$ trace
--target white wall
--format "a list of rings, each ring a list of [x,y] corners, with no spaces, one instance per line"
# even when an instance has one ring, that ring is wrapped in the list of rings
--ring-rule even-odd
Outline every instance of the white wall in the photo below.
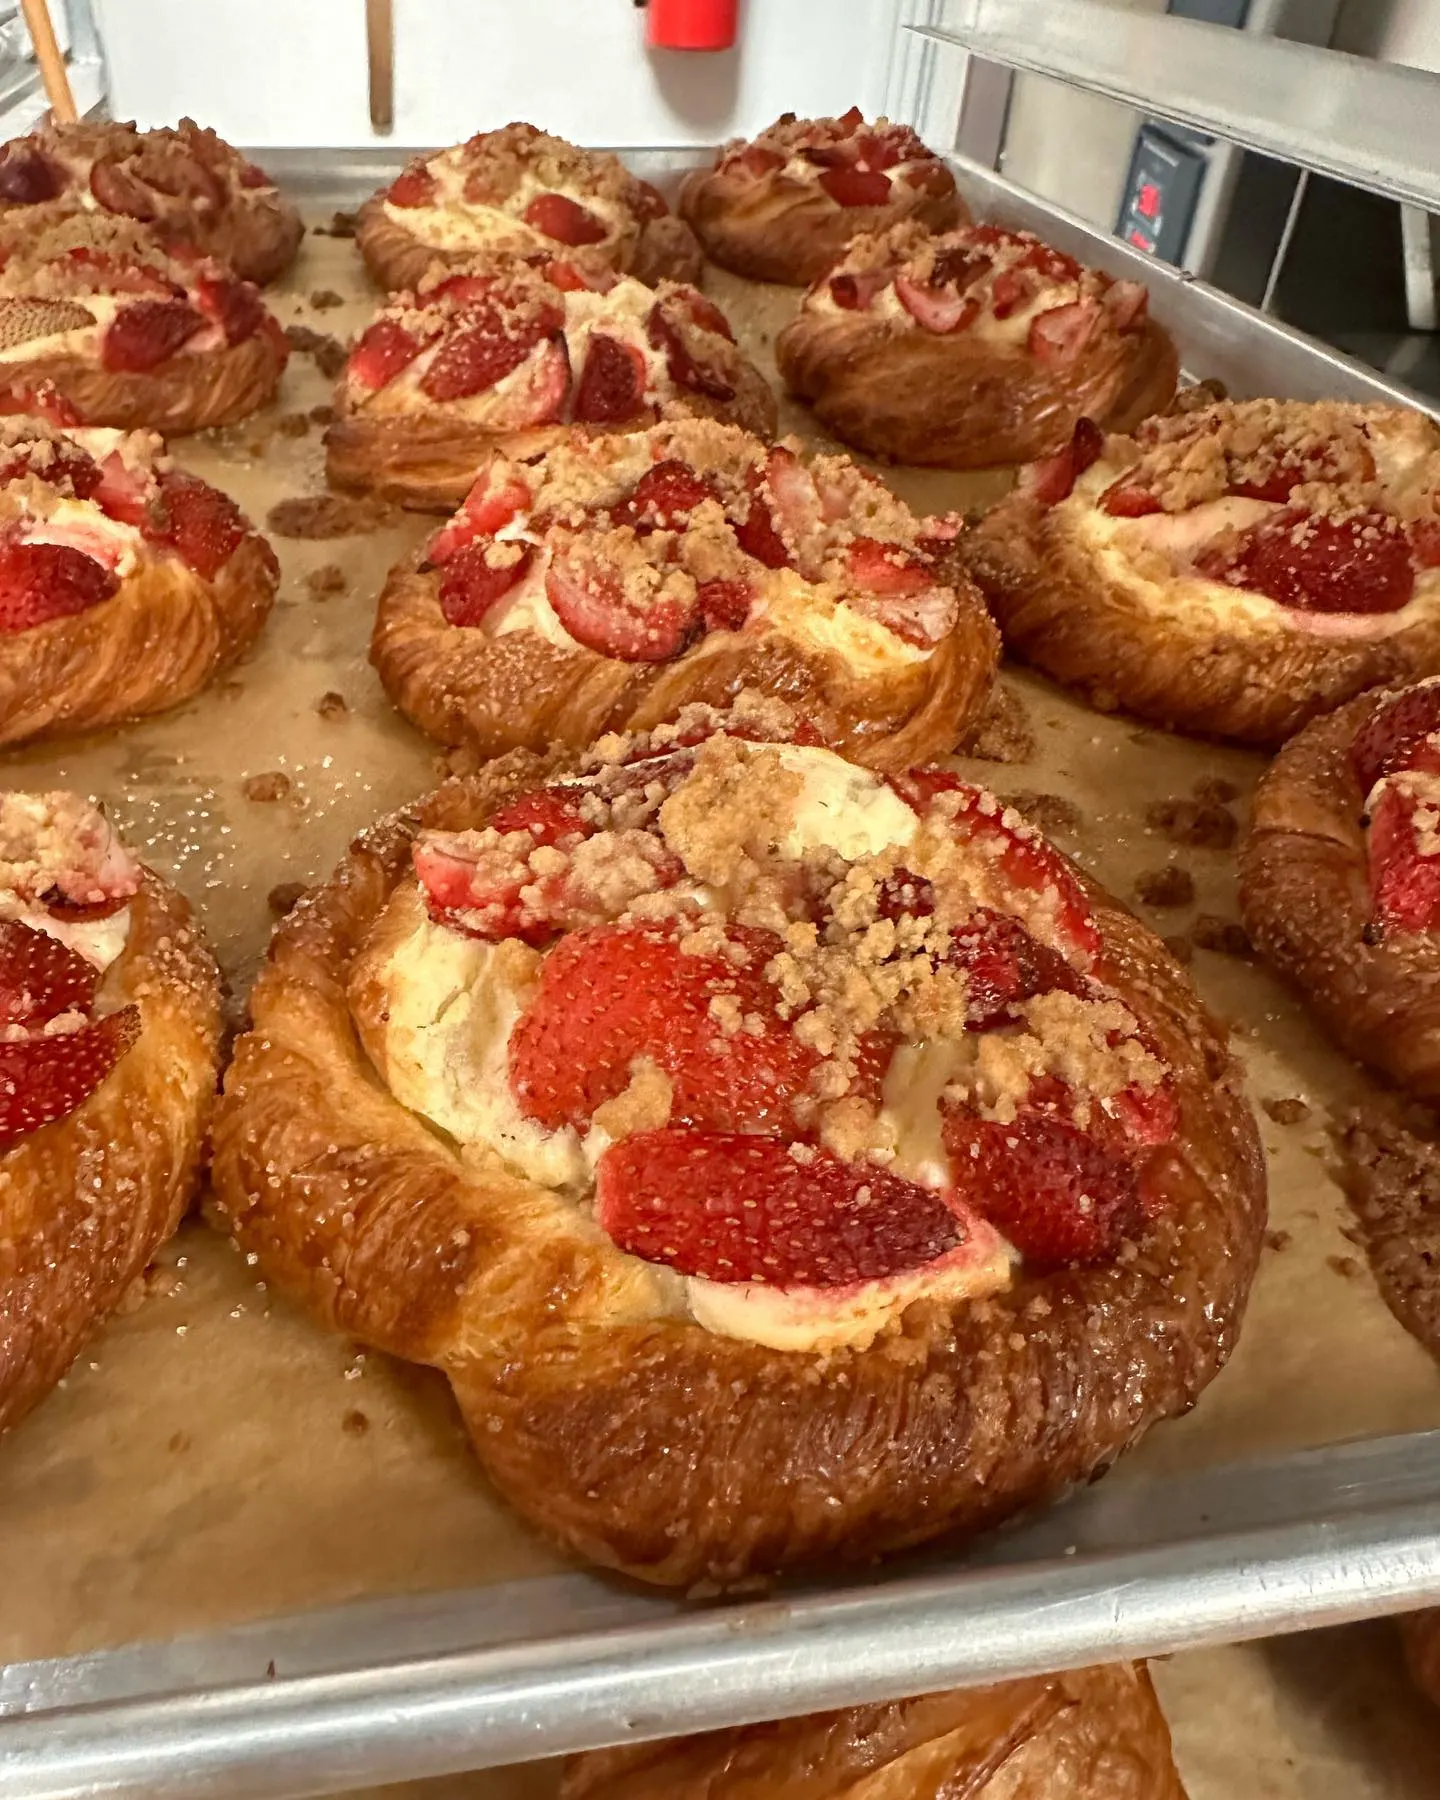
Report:
[[[868,112],[882,110],[895,34],[896,0],[747,0],[738,49],[725,54],[646,53],[643,12],[626,0],[395,0],[395,125],[387,141],[400,145],[443,144],[519,117],[581,142],[622,146],[705,144],[762,127],[785,109],[824,115],[857,103]],[[371,144],[363,0],[93,0],[109,63],[112,114],[150,127],[189,113],[241,145]]]
[[[1440,71],[1440,4],[1435,0],[1344,0],[1333,43],[1335,47],[1355,53]]]

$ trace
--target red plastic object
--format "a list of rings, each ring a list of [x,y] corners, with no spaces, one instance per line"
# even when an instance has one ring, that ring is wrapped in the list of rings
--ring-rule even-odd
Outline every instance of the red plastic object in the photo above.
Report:
[[[689,51],[721,51],[733,47],[737,34],[738,0],[647,0],[647,42],[650,47]]]

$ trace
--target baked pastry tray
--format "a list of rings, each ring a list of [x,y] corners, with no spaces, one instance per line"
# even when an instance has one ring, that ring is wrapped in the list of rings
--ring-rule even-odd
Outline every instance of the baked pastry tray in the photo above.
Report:
[[[1230,831],[1264,762],[1257,754],[1173,737],[1090,711],[1026,672],[1005,671],[1013,715],[970,772],[1027,808],[1080,862],[1178,943],[1209,1006],[1232,1022],[1270,1154],[1271,1234],[1238,1353],[1190,1417],[1159,1428],[1102,1483],[982,1544],[767,1595],[674,1598],[566,1565],[487,1494],[442,1381],[316,1330],[197,1218],[183,1227],[147,1277],[144,1300],[110,1325],[43,1407],[0,1447],[0,1796],[317,1794],[1129,1655],[1228,1642],[1440,1601],[1440,1370],[1391,1318],[1357,1252],[1330,1165],[1327,1123],[1371,1092],[1237,937]],[[375,597],[389,564],[431,527],[390,514],[359,536],[275,540],[285,572],[279,604],[258,650],[216,688],[158,721],[9,757],[5,778],[19,786],[70,785],[105,797],[129,841],[198,903],[229,978],[237,1017],[268,934],[273,890],[325,874],[355,830],[433,783],[436,753],[391,710],[365,658]],[[979,170],[956,164],[974,208],[1032,228],[1087,260],[1145,281],[1193,376],[1217,376],[1234,392],[1410,401],[1416,396]],[[295,356],[275,408],[238,427],[176,444],[180,460],[232,492],[259,525],[279,499],[325,492],[318,408],[331,385],[309,353]],[[311,232],[293,278],[273,298],[282,320],[344,341],[375,304],[351,242]],[[266,163],[321,226],[393,175],[405,152],[265,152]],[[711,271],[707,284],[762,367],[794,296]],[[885,475],[923,510],[984,507],[1010,479],[895,469]],[[1162,911],[1136,899],[1172,861],[1193,878],[1194,904]],[[625,151],[640,174],[667,183],[692,157]],[[1177,846],[1176,803],[1200,800],[1203,842]],[[781,427],[817,440],[812,421],[786,404]]]

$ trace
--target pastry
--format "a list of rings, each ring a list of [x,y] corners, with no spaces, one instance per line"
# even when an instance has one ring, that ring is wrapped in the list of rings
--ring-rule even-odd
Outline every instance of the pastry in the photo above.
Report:
[[[95,728],[164,709],[194,694],[250,645],[269,612],[279,577],[275,555],[225,494],[174,466],[156,435],[94,429],[64,434],[37,417],[0,418],[0,745]]]
[[[0,147],[0,227],[15,226],[31,234],[61,216],[87,213],[136,221],[167,245],[183,245],[220,260],[246,280],[265,284],[289,268],[304,232],[299,216],[265,173],[212,131],[184,118],[178,127],[140,131],[130,122],[48,123]]]
[[[1440,1706],[1440,1611],[1433,1610],[1410,1615],[1401,1621],[1401,1629],[1411,1672],[1418,1686],[1431,1700]]]
[[[1256,789],[1252,827],[1241,853],[1241,907],[1253,942],[1298,989],[1329,1034],[1349,1053],[1421,1100],[1440,1101],[1440,677],[1409,688],[1365,694],[1308,726],[1283,749]]]
[[[732,1582],[796,1565],[829,1565],[991,1525],[1104,1469],[1157,1419],[1189,1409],[1233,1348],[1261,1242],[1266,1191],[1257,1131],[1220,1033],[1161,944],[1001,803],[939,768],[881,778],[821,747],[776,700],[746,697],[730,716],[687,707],[675,725],[574,756],[511,753],[374,828],[276,930],[216,1117],[214,1181],[222,1221],[274,1282],[338,1332],[445,1371],[490,1481],[526,1518],[581,1555],[656,1583]]]
[[[868,1706],[572,1757],[561,1782],[560,1800],[1186,1800],[1173,1759],[1168,1726],[1144,1666],[1117,1664]]]
[[[876,766],[898,767],[951,748],[987,698],[997,657],[994,628],[953,554],[957,520],[918,520],[884,486],[842,457],[817,457],[807,466],[789,446],[769,447],[736,427],[689,420],[629,434],[563,441],[533,464],[492,456],[457,516],[391,573],[380,598],[370,655],[400,711],[435,739],[489,756],[517,746],[586,745],[605,730],[643,728],[673,717],[687,701],[725,702],[746,684],[783,694],[804,712],[823,739]]]
[[[49,382],[69,404],[76,423],[188,433],[242,419],[272,398],[289,355],[284,333],[253,285],[181,245],[167,252],[137,224],[77,214],[36,235],[11,222],[0,234],[0,395],[23,396]]]
[[[1065,448],[1082,416],[1125,431],[1171,401],[1178,372],[1177,352],[1167,334],[1148,316],[1148,292],[1135,282],[1112,280],[1030,235],[989,224],[970,224],[936,237],[912,220],[854,241],[839,261],[821,273],[776,343],[777,362],[784,379],[836,436],[863,450],[907,463],[966,469],[1030,461]]]
[[[614,154],[580,148],[526,124],[514,123],[412,161],[394,182],[367,201],[358,214],[355,241],[373,278],[390,290],[415,288],[435,261],[460,263],[479,251],[554,254],[584,248],[616,269],[652,285],[665,278],[688,281],[697,279],[704,259],[689,227],[671,215],[664,197],[650,184],[633,177]]]
[[[1104,436],[1084,420],[1062,453],[1037,465],[967,541],[970,563],[1013,651],[1108,710],[1117,706],[1168,727],[1264,744],[1277,744],[1315,716],[1367,688],[1440,671],[1440,425],[1417,412],[1392,407],[1258,400],[1214,405],[1147,421],[1131,436]]]
[[[409,506],[450,512],[463,500],[492,449],[519,457],[537,454],[579,425],[591,431],[627,431],[668,419],[696,416],[727,420],[768,438],[775,434],[776,405],[768,384],[737,348],[724,314],[693,287],[664,282],[658,292],[582,253],[530,266],[514,257],[490,251],[454,268],[437,265],[415,291],[392,298],[353,349],[336,391],[337,420],[327,432],[327,472],[332,485],[373,491]]]
[[[789,113],[752,140],[735,139],[722,148],[713,167],[690,174],[682,188],[678,210],[691,223],[707,256],[725,268],[754,279],[804,286],[818,279],[859,233],[881,231],[905,219],[942,231],[968,217],[949,169],[908,127],[881,119],[870,125],[854,107],[842,117],[802,120]]]
[[[73,794],[0,792],[0,1259],[0,1431],[14,1424],[49,1391],[178,1223],[195,1185],[216,1080],[219,1031],[219,983],[215,965],[181,896],[130,856],[101,812]]]

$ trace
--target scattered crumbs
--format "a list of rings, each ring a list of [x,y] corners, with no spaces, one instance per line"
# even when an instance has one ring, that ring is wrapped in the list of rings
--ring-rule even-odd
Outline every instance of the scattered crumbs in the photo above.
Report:
[[[270,509],[266,520],[268,530],[276,536],[305,540],[318,540],[363,534],[375,531],[394,520],[393,508],[370,498],[322,494],[293,497],[282,501]]]
[[[342,1420],[342,1430],[348,1435],[359,1437],[367,1434],[370,1428],[369,1416],[360,1408],[352,1408],[345,1413]]]
[[[305,576],[305,585],[312,599],[323,599],[344,593],[348,586],[348,579],[342,569],[334,563],[327,563]]]
[[[1198,948],[1248,961],[1255,961],[1255,951],[1246,931],[1238,922],[1226,920],[1217,915],[1199,914],[1194,921],[1190,933],[1193,944]]]
[[[272,1659],[267,1662],[265,1673],[267,1679],[272,1680],[276,1679],[277,1673],[276,1661]]]
[[[1159,832],[1176,844],[1197,848],[1227,849],[1234,845],[1238,830],[1236,818],[1223,804],[1208,800],[1181,799],[1153,803],[1147,807],[1144,816],[1147,827]]]
[[[1307,1103],[1297,1096],[1267,1098],[1262,1103],[1264,1110],[1272,1120],[1282,1125],[1294,1125],[1302,1123],[1309,1118],[1311,1109]]]
[[[308,414],[301,412],[292,412],[281,415],[275,422],[275,428],[283,437],[298,438],[305,436],[310,430],[311,422]]]
[[[167,1443],[167,1449],[173,1453],[183,1453],[191,1447],[191,1439],[189,1434],[182,1429],[172,1434]]]
[[[309,303],[312,308],[319,311],[332,309],[344,305],[344,300],[342,295],[330,289],[318,289],[311,294]]]
[[[1342,1255],[1331,1255],[1326,1258],[1327,1266],[1338,1275],[1346,1279],[1355,1279],[1361,1273],[1361,1265],[1354,1257]]]
[[[1215,378],[1207,378],[1179,387],[1168,410],[1172,415],[1180,415],[1204,409],[1226,399],[1229,392],[1225,383]]]
[[[292,324],[285,328],[286,339],[295,351],[311,356],[322,374],[331,379],[337,377],[348,358],[345,346],[334,336],[300,324]]]
[[[334,407],[328,403],[314,406],[309,409],[308,416],[313,423],[323,426],[327,426],[334,423],[338,416]]]
[[[316,711],[321,718],[328,721],[345,716],[349,710],[348,704],[343,695],[336,691],[330,690],[323,694],[316,704]]]
[[[268,771],[243,779],[242,792],[247,800],[264,803],[277,801],[286,798],[292,790],[292,778],[280,771]]]
[[[267,897],[267,903],[272,914],[282,918],[290,912],[303,896],[306,890],[305,884],[298,882],[285,882],[272,887]]]
[[[1238,799],[1241,793],[1239,785],[1227,779],[1218,777],[1205,777],[1197,781],[1192,791],[1197,799],[1204,804],[1224,806]]]
[[[1078,834],[1083,824],[1083,817],[1078,807],[1069,799],[1053,793],[1030,790],[1018,790],[1003,797],[1006,802],[1047,835]]]
[[[983,760],[1004,764],[1026,763],[1034,758],[1037,746],[1026,708],[1020,697],[998,681],[992,692],[985,711],[959,753]]]
[[[1193,961],[1193,945],[1189,937],[1183,934],[1178,934],[1165,937],[1161,941],[1179,963],[1188,964]]]
[[[1195,898],[1195,886],[1191,874],[1178,864],[1170,863],[1161,868],[1143,872],[1135,880],[1135,891],[1141,903],[1152,908],[1163,909],[1181,908],[1192,904]]]
[[[1264,1240],[1268,1249],[1277,1252],[1281,1252],[1289,1248],[1293,1240],[1293,1234],[1286,1229],[1272,1229],[1266,1231]]]

